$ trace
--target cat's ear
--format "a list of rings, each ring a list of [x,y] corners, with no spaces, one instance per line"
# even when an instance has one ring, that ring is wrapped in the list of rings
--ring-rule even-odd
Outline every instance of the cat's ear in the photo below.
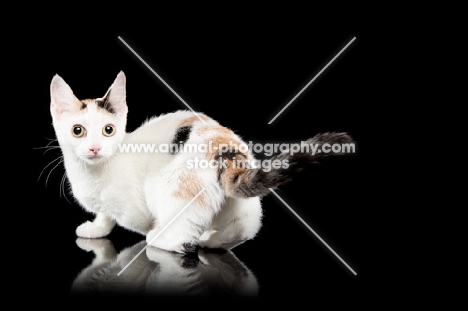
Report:
[[[79,109],[80,103],[73,93],[72,89],[70,87],[60,76],[56,74],[53,78],[50,86],[51,104],[50,108],[52,116],[57,119],[63,112],[67,111],[71,111]]]
[[[117,76],[113,83],[103,98],[109,103],[113,110],[118,114],[124,114],[128,112],[126,101],[126,78],[124,72],[120,71]]]

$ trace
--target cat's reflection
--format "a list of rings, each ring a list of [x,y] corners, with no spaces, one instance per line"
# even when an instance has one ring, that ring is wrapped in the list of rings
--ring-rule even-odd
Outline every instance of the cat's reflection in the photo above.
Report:
[[[144,240],[117,253],[111,241],[107,239],[89,239],[77,238],[76,243],[82,250],[94,252],[95,256],[91,264],[80,272],[73,282],[71,289],[72,293],[109,294],[119,293],[132,294],[180,295],[203,296],[217,294],[226,295],[256,296],[258,292],[258,283],[256,278],[250,270],[229,250],[217,252],[201,249],[196,253],[186,255],[169,252],[153,247],[147,247],[131,264],[127,265],[147,245]]]

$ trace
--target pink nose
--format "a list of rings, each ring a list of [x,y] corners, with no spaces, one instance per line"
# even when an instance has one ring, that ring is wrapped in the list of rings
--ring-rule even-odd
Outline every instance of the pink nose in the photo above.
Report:
[[[98,152],[102,149],[99,147],[93,147],[89,149],[89,150],[93,152],[94,155],[98,154]]]

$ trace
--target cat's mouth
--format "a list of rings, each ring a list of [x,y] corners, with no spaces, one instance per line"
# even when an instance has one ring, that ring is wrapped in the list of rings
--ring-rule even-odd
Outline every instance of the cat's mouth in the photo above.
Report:
[[[103,155],[97,154],[92,154],[90,155],[86,155],[84,158],[85,161],[91,164],[96,164],[103,160],[105,157]]]

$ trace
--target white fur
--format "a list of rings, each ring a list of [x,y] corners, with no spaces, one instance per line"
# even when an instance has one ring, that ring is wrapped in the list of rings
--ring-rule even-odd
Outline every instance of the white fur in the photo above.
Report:
[[[115,110],[114,114],[104,111],[92,102],[88,104],[86,109],[80,109],[80,102],[62,78],[57,75],[51,81],[51,111],[55,132],[63,154],[66,172],[74,196],[81,206],[88,211],[96,214],[95,220],[83,223],[76,230],[77,236],[85,238],[99,238],[108,235],[116,224],[146,236],[147,242],[156,247],[174,252],[184,252],[184,243],[194,243],[206,247],[221,247],[229,249],[255,236],[260,229],[262,213],[260,198],[228,198],[219,183],[216,169],[194,169],[200,182],[200,188],[206,188],[203,194],[207,207],[195,201],[169,226],[157,238],[153,239],[161,230],[190,200],[182,200],[173,195],[179,186],[178,177],[187,172],[187,160],[197,157],[201,160],[207,156],[203,153],[195,154],[180,153],[176,155],[165,153],[123,153],[118,150],[118,143],[170,143],[178,127],[183,120],[195,116],[191,111],[179,111],[152,118],[131,134],[125,131],[127,112],[125,85],[125,75],[120,71],[110,89],[110,100]],[[207,137],[196,133],[198,127],[205,125],[201,122],[195,122],[188,143],[200,143],[206,141]],[[78,123],[86,129],[86,135],[79,138],[72,136],[72,127]],[[116,131],[113,136],[107,137],[102,134],[102,128],[108,124],[115,125]],[[206,118],[208,124],[217,124],[216,121]],[[91,149],[99,148],[99,152],[96,156]]]

